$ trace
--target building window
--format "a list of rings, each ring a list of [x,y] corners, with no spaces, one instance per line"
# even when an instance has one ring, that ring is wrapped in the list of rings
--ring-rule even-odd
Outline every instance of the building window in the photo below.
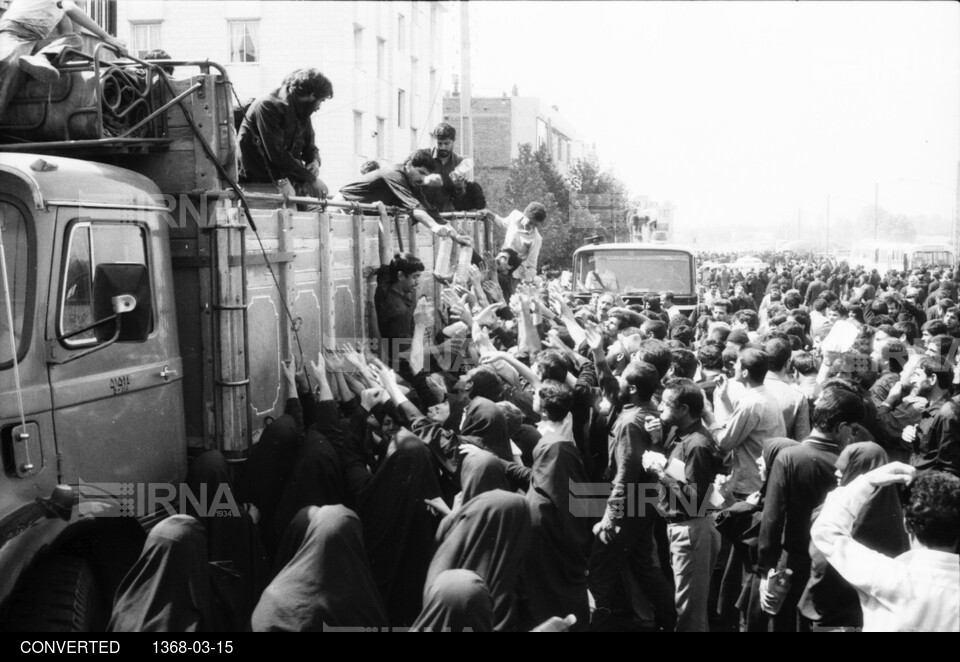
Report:
[[[251,63],[260,61],[259,46],[259,20],[244,20],[242,21],[228,21],[230,29],[230,63]]]
[[[363,68],[363,28],[359,26],[354,26],[354,52],[355,68],[362,70]]]
[[[386,40],[378,37],[377,44],[377,76],[381,79],[386,79]]]
[[[437,8],[436,3],[431,2],[430,7],[430,33],[431,45],[435,42],[438,36],[437,31]]]
[[[547,131],[547,125],[543,120],[538,118],[536,122],[537,142],[537,148],[547,143],[548,138]]]
[[[402,89],[398,89],[397,102],[397,115],[398,127],[402,127],[407,124],[406,117],[407,117],[406,102],[406,92]]]
[[[363,155],[363,113],[359,111],[354,111],[354,153],[357,155]]]
[[[417,149],[419,141],[418,132],[418,128],[411,128],[410,131],[411,137],[410,150],[411,152]]]
[[[147,52],[162,48],[161,43],[161,22],[131,23],[129,51],[139,58],[143,58]]]
[[[406,20],[404,14],[399,14],[397,20],[397,38],[398,52],[404,52],[406,49],[406,42],[407,38],[406,31]]]
[[[377,120],[376,143],[376,154],[377,158],[384,158],[386,139],[386,123],[384,118],[378,116]]]
[[[432,104],[437,94],[437,70],[431,66],[429,73],[429,85],[428,96]]]
[[[117,23],[117,17],[116,2],[109,0],[93,0],[87,3],[86,12],[96,23],[111,35],[116,35]],[[0,2],[0,6],[7,5],[10,2]]]
[[[419,107],[420,101],[418,94],[419,87],[417,79],[419,75],[419,60],[415,57],[411,57],[411,64],[410,89],[410,122],[411,126],[416,123],[419,124],[420,119],[417,113]]]

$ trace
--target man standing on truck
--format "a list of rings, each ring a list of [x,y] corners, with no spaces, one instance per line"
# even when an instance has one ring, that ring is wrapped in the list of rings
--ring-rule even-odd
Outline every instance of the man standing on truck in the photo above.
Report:
[[[332,82],[315,68],[297,69],[287,76],[280,87],[256,99],[247,109],[238,133],[239,177],[241,185],[266,186],[265,192],[272,192],[274,185],[282,194],[325,198],[329,190],[319,176],[321,162],[310,117],[322,104],[333,96]]]
[[[423,189],[427,202],[441,212],[456,211],[456,201],[464,195],[467,174],[473,167],[472,159],[465,158],[453,151],[457,130],[450,124],[443,122],[438,124],[431,134],[436,144],[432,153],[437,169],[423,180]]]
[[[112,47],[121,56],[126,55],[124,43],[109,34],[87,15],[76,3],[69,0],[14,0],[0,20],[0,118],[10,101],[22,85],[24,73],[43,83],[52,84],[59,80],[60,73],[53,63],[67,47],[80,50],[82,42],[74,24],[86,29]]]

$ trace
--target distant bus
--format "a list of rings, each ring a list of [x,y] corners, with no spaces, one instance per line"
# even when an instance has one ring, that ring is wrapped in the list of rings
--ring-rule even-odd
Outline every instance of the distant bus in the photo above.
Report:
[[[697,304],[696,273],[696,260],[692,252],[684,248],[668,244],[631,243],[627,244],[595,244],[584,246],[576,250],[573,257],[573,289],[578,298],[585,299],[598,292],[612,292],[618,294],[627,304],[641,302],[644,296],[669,291],[674,294],[674,304],[685,314],[692,312]]]
[[[956,257],[952,248],[945,244],[921,244],[912,247],[910,260],[911,268],[922,267],[939,267],[952,268],[956,266]]]
[[[955,267],[956,259],[953,249],[945,244],[926,244],[916,245],[887,242],[858,242],[852,246],[848,260],[852,266],[859,265],[869,269],[875,268],[882,274],[890,270],[905,271],[915,268],[938,267]]]
[[[876,269],[879,273],[884,274],[890,270],[904,271],[910,268],[909,244],[901,243],[867,241],[855,243],[851,248],[848,260],[852,267],[861,266],[867,269]]]

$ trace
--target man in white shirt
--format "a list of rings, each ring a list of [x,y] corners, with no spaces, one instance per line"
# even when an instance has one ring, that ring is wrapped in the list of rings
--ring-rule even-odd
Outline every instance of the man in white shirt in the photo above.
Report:
[[[811,530],[813,544],[825,555],[831,566],[858,591],[864,616],[864,631],[960,631],[960,556],[956,553],[960,538],[960,478],[941,472],[922,473],[917,477],[915,467],[894,461],[857,478],[847,486],[837,488],[828,495],[820,515]],[[852,528],[861,510],[877,488],[898,483],[909,485],[909,497],[904,504],[904,518],[912,549],[894,559],[866,547],[852,538]]]
[[[540,202],[531,202],[522,213],[515,209],[505,218],[485,209],[489,217],[501,228],[506,232],[503,248],[513,248],[521,258],[521,264],[513,273],[513,278],[522,282],[531,283],[536,275],[538,258],[542,243],[542,237],[538,229],[546,222],[546,209]]]
[[[764,381],[764,385],[779,405],[786,428],[786,436],[797,441],[803,441],[811,432],[810,413],[806,397],[791,383],[786,371],[792,354],[791,342],[775,336],[765,343],[764,350],[769,356],[769,369]]]
[[[731,405],[728,381],[724,381],[713,394],[718,420],[710,429],[722,452],[732,454],[732,469],[725,488],[735,499],[743,500],[751,493],[760,489],[762,483],[756,461],[761,454],[763,441],[773,438],[786,436],[786,427],[778,404],[763,384],[769,368],[769,357],[764,351],[749,348],[740,352],[734,370],[735,380],[746,388],[733,407]],[[733,410],[728,420],[723,420],[721,412]]]

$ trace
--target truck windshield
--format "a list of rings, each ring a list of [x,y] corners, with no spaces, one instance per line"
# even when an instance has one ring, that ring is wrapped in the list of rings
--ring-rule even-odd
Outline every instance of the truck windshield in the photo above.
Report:
[[[671,251],[639,251],[624,249],[580,253],[577,259],[578,289],[601,290],[621,293],[655,291],[670,291],[676,294],[688,294],[694,292],[691,276],[693,257],[687,253]]]
[[[23,351],[21,346],[28,290],[29,257],[27,231],[25,219],[18,208],[0,200],[0,227],[6,263],[9,291],[12,303],[14,334],[18,351]],[[0,281],[0,368],[5,369],[12,366],[12,352],[11,337],[6,308],[8,294]]]
[[[952,253],[945,251],[915,251],[913,254],[913,266],[952,266],[954,261]]]

